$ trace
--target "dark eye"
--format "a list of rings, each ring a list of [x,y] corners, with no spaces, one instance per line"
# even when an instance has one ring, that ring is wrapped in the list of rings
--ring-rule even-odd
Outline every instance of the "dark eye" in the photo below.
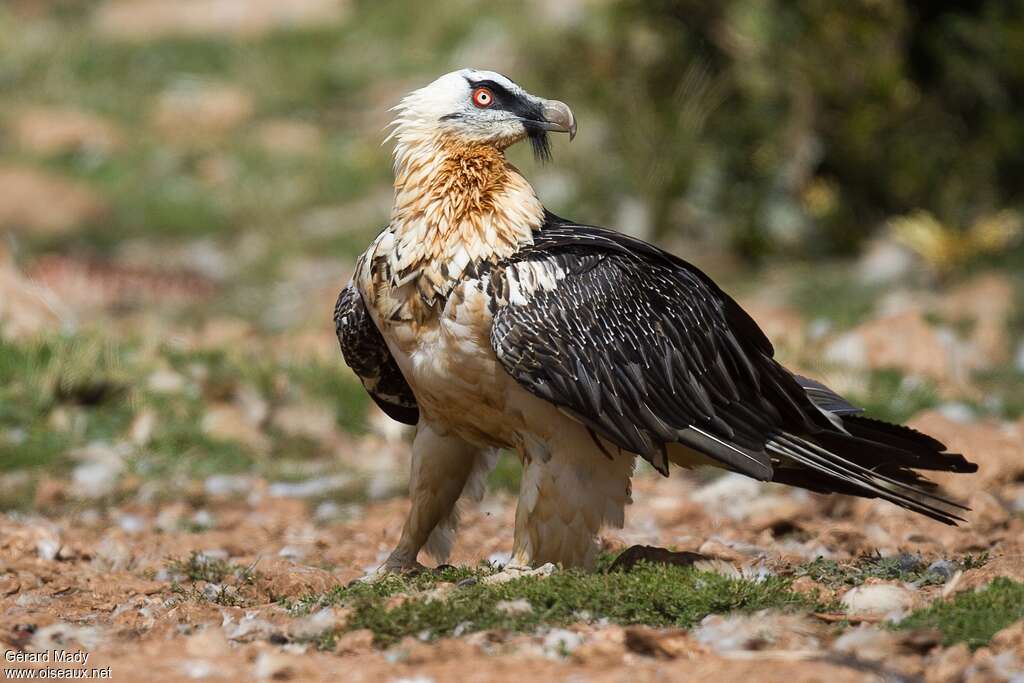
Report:
[[[479,108],[486,108],[493,104],[494,98],[492,92],[488,89],[484,87],[481,87],[474,90],[472,97],[472,100],[475,106]]]

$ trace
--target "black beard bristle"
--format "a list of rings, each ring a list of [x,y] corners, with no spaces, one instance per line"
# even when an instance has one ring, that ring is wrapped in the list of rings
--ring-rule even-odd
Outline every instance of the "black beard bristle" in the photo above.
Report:
[[[531,127],[528,131],[528,135],[535,160],[541,163],[545,163],[551,159],[551,148],[547,130]]]

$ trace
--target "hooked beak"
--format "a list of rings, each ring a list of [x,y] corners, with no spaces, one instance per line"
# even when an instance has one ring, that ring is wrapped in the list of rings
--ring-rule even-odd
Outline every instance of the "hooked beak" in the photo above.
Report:
[[[538,126],[548,131],[569,133],[570,141],[575,137],[577,129],[576,121],[571,110],[565,103],[555,100],[543,100],[542,111],[543,121],[537,122]]]

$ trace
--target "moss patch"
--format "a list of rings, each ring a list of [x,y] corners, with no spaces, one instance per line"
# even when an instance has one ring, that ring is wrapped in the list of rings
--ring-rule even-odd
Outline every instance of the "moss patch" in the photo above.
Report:
[[[997,578],[983,590],[976,592],[963,592],[950,601],[938,601],[925,608],[916,611],[899,623],[898,628],[905,629],[932,628],[940,630],[944,635],[944,643],[948,645],[963,642],[973,649],[986,645],[997,632],[1024,617],[1024,584],[1005,578]]]
[[[917,555],[902,554],[897,556],[885,557],[874,555],[867,555],[848,563],[841,563],[830,559],[820,558],[797,567],[794,573],[796,577],[807,576],[815,581],[832,587],[861,585],[869,579],[896,580],[919,585],[936,585],[944,583],[948,577],[942,572],[931,568],[931,563]],[[966,570],[982,566],[987,559],[987,555],[975,556],[968,555],[961,559],[952,562],[956,569]]]
[[[561,626],[582,621],[605,619],[615,623],[691,627],[708,614],[776,608],[818,608],[809,599],[790,590],[788,578],[772,577],[760,582],[733,579],[685,568],[643,564],[630,573],[584,573],[575,571],[559,572],[547,578],[526,577],[493,586],[478,580],[491,570],[454,569],[440,575],[442,579],[463,581],[437,600],[417,593],[432,585],[431,579],[389,578],[377,585],[355,585],[301,601],[303,610],[338,603],[356,610],[346,628],[373,630],[378,644],[385,646],[409,635],[429,639],[489,629],[530,632],[542,627]],[[510,611],[499,608],[501,601],[526,600],[532,608],[528,611]],[[389,604],[390,596],[409,592],[409,598]]]

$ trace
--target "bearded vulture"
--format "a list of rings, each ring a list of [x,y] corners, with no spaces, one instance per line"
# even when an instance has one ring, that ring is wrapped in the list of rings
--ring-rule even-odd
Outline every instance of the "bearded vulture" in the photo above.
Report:
[[[415,569],[421,548],[442,562],[451,548],[459,496],[479,497],[500,449],[515,449],[524,467],[515,520],[512,566],[529,567],[553,561],[567,567],[592,567],[602,525],[622,526],[636,455],[667,477],[672,466],[712,465],[759,480],[784,483],[818,492],[881,498],[945,523],[954,524],[961,505],[942,497],[916,470],[971,472],[977,467],[925,434],[870,418],[822,384],[793,374],[773,359],[773,346],[749,315],[697,267],[657,247],[612,230],[573,222],[547,211],[524,176],[504,156],[507,147],[527,138],[538,157],[549,157],[549,131],[576,133],[575,118],[566,104],[533,96],[508,78],[492,71],[466,69],[447,74],[402,99],[393,123],[395,190],[391,221],[358,260],[354,276],[337,301],[334,320],[343,355],[377,405],[393,419],[416,427],[410,477],[411,507],[396,548],[381,568],[382,573]]]

